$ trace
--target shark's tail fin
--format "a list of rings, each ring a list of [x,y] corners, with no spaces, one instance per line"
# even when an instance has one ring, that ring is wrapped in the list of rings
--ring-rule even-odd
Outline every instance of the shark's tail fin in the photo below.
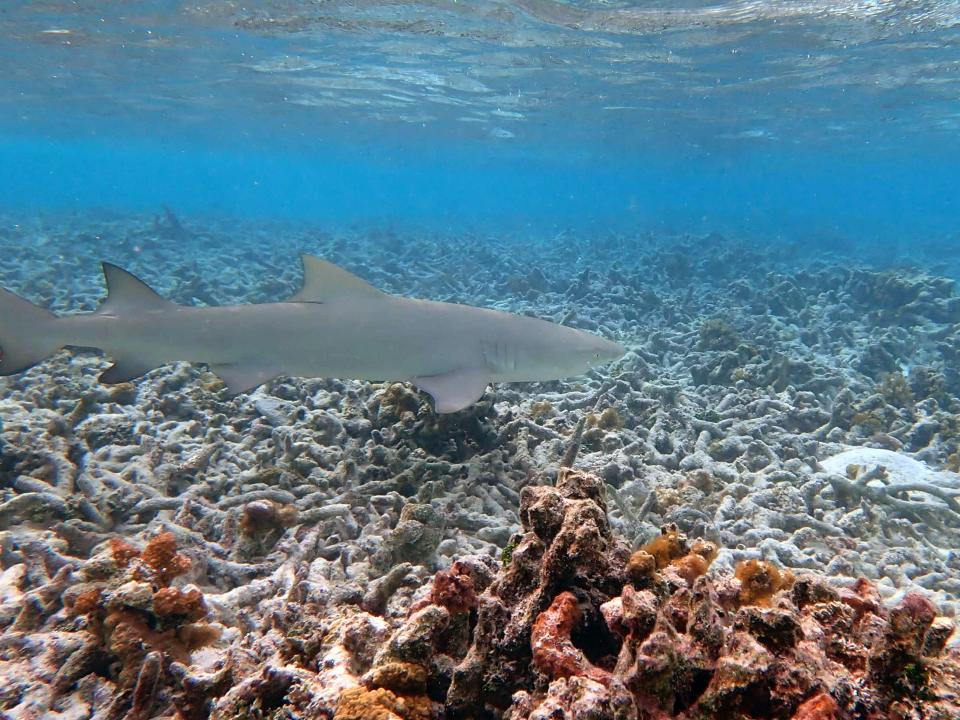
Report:
[[[49,311],[33,304],[11,292],[0,288],[0,375],[9,375],[21,372],[40,362],[60,348],[63,343],[58,340],[55,325],[58,318]]]

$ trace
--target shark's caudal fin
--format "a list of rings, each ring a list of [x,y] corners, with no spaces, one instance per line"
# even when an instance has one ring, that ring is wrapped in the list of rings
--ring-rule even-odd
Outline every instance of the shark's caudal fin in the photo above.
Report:
[[[57,338],[56,325],[58,319],[54,314],[4,289],[0,289],[0,375],[9,375],[21,372],[40,362],[58,350],[64,344]]]

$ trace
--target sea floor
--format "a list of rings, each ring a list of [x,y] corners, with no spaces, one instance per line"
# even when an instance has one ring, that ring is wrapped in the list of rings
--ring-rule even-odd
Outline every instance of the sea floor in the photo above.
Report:
[[[458,414],[434,416],[424,396],[406,384],[284,377],[233,399],[210,370],[185,363],[158,368],[134,383],[108,387],[96,381],[110,361],[91,351],[63,352],[19,376],[0,379],[0,677],[0,710],[11,718],[88,718],[112,675],[94,661],[66,682],[59,665],[80,646],[68,628],[71,609],[96,580],[108,540],[121,538],[137,549],[167,531],[190,564],[176,575],[178,586],[200,589],[219,638],[187,659],[212,672],[225,653],[258,652],[253,640],[304,582],[320,588],[328,606],[360,606],[388,625],[424,595],[433,574],[468,556],[487,556],[493,568],[516,540],[521,489],[554,478],[577,422],[586,417],[577,468],[598,475],[605,482],[611,529],[636,549],[672,522],[689,537],[709,539],[721,549],[709,572],[722,576],[744,559],[763,559],[787,570],[822,572],[843,588],[866,576],[890,604],[912,591],[923,592],[949,617],[960,612],[960,300],[954,283],[960,269],[932,251],[909,258],[851,244],[838,251],[800,243],[761,243],[745,238],[565,233],[536,243],[519,237],[303,227],[188,218],[90,215],[0,218],[0,285],[59,312],[92,311],[104,294],[100,260],[126,267],[174,302],[212,305],[277,301],[297,290],[300,251],[342,264],[388,292],[527,313],[606,335],[629,347],[624,360],[569,381],[493,386],[480,403]]]

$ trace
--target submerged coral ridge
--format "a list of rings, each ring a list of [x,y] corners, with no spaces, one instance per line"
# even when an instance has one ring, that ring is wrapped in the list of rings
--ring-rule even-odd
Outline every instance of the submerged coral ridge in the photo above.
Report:
[[[286,297],[300,282],[288,259],[303,249],[328,257],[392,292],[532,313],[623,340],[632,350],[619,365],[571,381],[493,386],[479,403],[456,415],[438,416],[409,384],[286,378],[234,399],[203,365],[165,365],[138,382],[106,387],[95,380],[110,361],[90,353],[61,354],[20,375],[0,380],[0,714],[14,718],[401,718],[542,720],[546,718],[953,718],[958,681],[953,618],[960,609],[960,401],[958,300],[952,281],[917,270],[873,269],[860,257],[844,259],[729,239],[597,237],[537,244],[503,238],[363,236],[282,228],[190,225],[203,238],[193,267],[142,218],[74,217],[6,230],[0,241],[12,260],[0,269],[0,285],[61,311],[96,307],[102,256],[141,273],[178,303],[262,302]],[[54,285],[48,260],[52,248],[68,259]]]

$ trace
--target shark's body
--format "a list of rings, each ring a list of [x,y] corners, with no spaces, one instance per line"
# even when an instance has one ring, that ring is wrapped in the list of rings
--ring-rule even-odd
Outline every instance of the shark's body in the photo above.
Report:
[[[224,307],[179,306],[160,297],[138,278],[113,265],[103,264],[109,295],[97,312],[58,317],[7,291],[0,290],[0,375],[21,372],[63,346],[98,347],[115,361],[100,379],[109,383],[128,381],[164,363],[184,360],[207,363],[224,381],[232,393],[245,392],[277,376],[324,377],[410,381],[432,395],[437,412],[454,412],[480,399],[489,382],[548,380],[577,375],[622,356],[624,349],[616,343],[591,334],[538,319],[464,305],[406,298],[383,293],[359,278],[321,259],[304,255],[304,287],[286,302]]]

